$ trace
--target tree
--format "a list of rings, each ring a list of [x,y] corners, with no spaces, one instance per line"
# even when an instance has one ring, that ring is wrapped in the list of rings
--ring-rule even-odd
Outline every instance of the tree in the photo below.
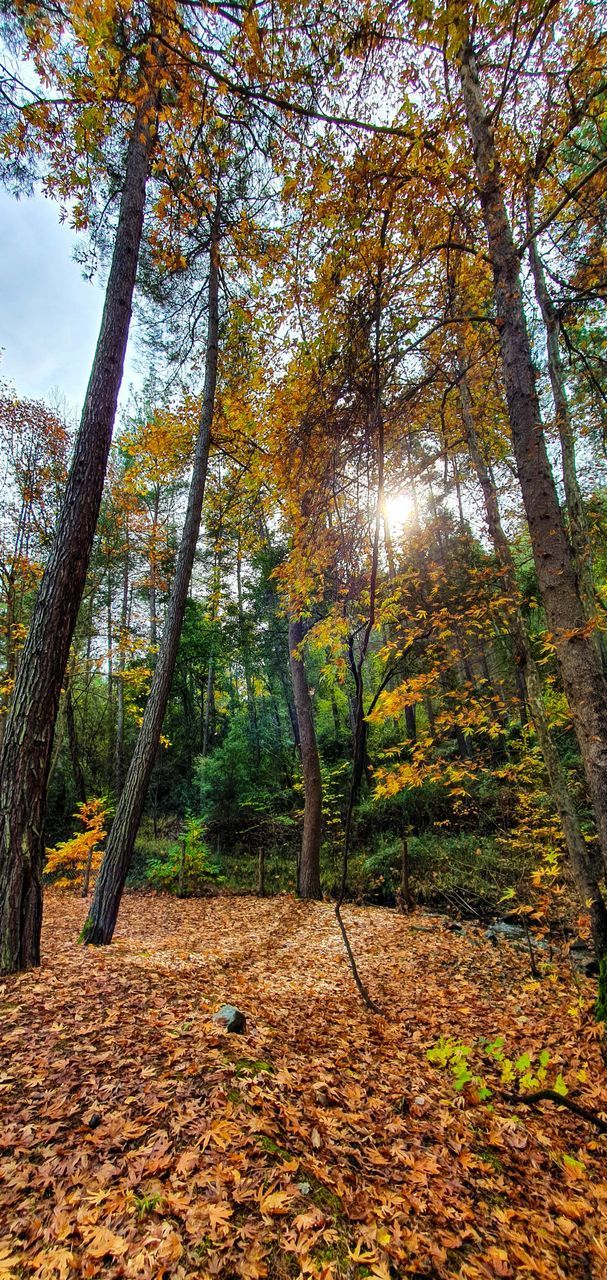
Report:
[[[574,877],[582,904],[589,909],[592,933],[597,957],[607,956],[607,910],[596,876],[593,871],[576,810],[549,726],[543,700],[540,675],[520,606],[513,556],[502,526],[496,488],[481,449],[475,426],[472,401],[465,366],[461,354],[458,373],[462,415],[469,453],[483,496],[486,522],[498,562],[502,568],[505,586],[512,596],[513,602],[510,625],[516,663],[522,673],[530,711],[536,729],[554,800],[561,822]]]
[[[205,382],[186,513],[158,656],[140,731],[116,811],[89,914],[83,930],[83,941],[97,945],[108,944],[112,939],[122,894],[161,733],[165,710],[171,687],[199,531],[205,487],[215,400],[219,344],[219,196],[213,217],[210,236],[208,291],[208,317],[205,359]]]
[[[547,453],[521,288],[519,256],[514,243],[502,187],[499,160],[482,95],[472,37],[466,29],[457,49],[457,65],[479,187],[479,195],[492,264],[506,397],[515,456],[530,533],[538,579],[581,752],[600,837],[604,865],[607,869],[607,689],[597,651],[587,625],[573,561]]]
[[[298,870],[298,890],[303,899],[318,899],[322,897],[320,878],[320,852],[322,828],[322,781],[319,755],[314,724],[312,704],[304,660],[301,651],[305,633],[305,625],[302,618],[291,615],[289,619],[289,638],[290,666],[298,728],[304,791],[304,813],[302,839]]]
[[[125,164],[123,189],[101,327],[53,548],[42,578],[20,662],[0,753],[0,973],[12,972],[39,964],[40,952],[44,804],[59,697],[85,581],[101,499],[127,343],[144,216],[146,187],[155,135],[158,88],[156,82],[157,64],[152,56],[151,77],[142,78]]]
[[[57,514],[60,492],[65,482],[68,430],[58,415],[39,402],[19,400],[9,387],[0,387],[0,442],[2,457],[2,475],[3,507],[0,528],[0,635],[2,662],[0,716],[0,741],[3,733],[4,719],[14,685],[19,652],[26,634],[33,598],[42,573]]]

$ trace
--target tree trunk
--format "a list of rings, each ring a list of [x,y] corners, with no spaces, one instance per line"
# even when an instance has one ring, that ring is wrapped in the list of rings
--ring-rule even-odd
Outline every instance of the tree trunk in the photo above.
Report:
[[[76,729],[72,690],[73,670],[68,680],[65,692],[65,717],[68,741],[68,745],[76,793],[80,802],[85,802],[87,798],[87,792]]]
[[[114,793],[117,801],[121,793],[124,768],[124,729],[125,725],[124,688],[123,674],[125,669],[124,652],[125,636],[128,624],[129,602],[129,538],[127,524],[123,571],[120,635],[116,686],[116,720],[114,750]]]
[[[285,699],[291,727],[294,751],[299,751],[300,747],[299,728],[296,711],[293,702],[291,698],[286,676],[282,670],[280,676],[281,685]]]
[[[312,704],[304,661],[298,651],[305,634],[303,621],[292,616],[289,620],[289,637],[290,665],[299,735],[304,789],[304,821],[298,879],[299,896],[305,899],[318,899],[322,897],[320,878],[320,855],[322,816],[322,784],[320,762],[314,724]]]
[[[547,363],[555,411],[555,417],[561,448],[562,470],[571,541],[575,558],[580,594],[586,615],[590,619],[596,618],[596,602],[593,578],[589,529],[583,498],[577,474],[575,440],[559,343],[560,322],[546,283],[545,275],[534,232],[534,211],[533,194],[530,189],[527,194],[528,231],[530,235],[529,254],[536,298],[543,320],[546,336]],[[600,633],[595,632],[595,642],[601,652]]]
[[[399,909],[402,913],[407,912],[413,912],[415,904],[411,890],[410,883],[410,865],[408,840],[406,836],[403,837],[401,856],[401,881],[398,896],[398,901]]]
[[[539,585],[584,766],[595,815],[604,864],[607,870],[607,691],[597,650],[585,627],[586,619],[577,583],[577,577],[546,449],[528,332],[523,307],[519,261],[506,208],[493,136],[482,98],[472,45],[467,38],[460,49],[458,63],[469,132],[472,142],[482,210],[493,269],[495,296],[506,394],[512,438]]]
[[[82,935],[85,942],[100,945],[108,944],[112,939],[121,899],[160,738],[166,705],[170,692],[199,532],[207,471],[217,375],[219,318],[218,313],[218,224],[219,212],[217,208],[213,225],[209,268],[208,313],[205,378],[202,408],[185,519],[156,665],[140,731],[115,815],[96,885],[93,901]]]
[[[497,492],[480,447],[474,424],[471,399],[461,353],[459,360],[459,388],[464,428],[471,460],[483,494],[486,522],[506,588],[512,596],[513,606],[510,624],[517,667],[522,676],[527,703],[537,734],[549,781],[552,797],[560,819],[573,875],[583,906],[589,910],[593,940],[597,956],[607,955],[607,911],[596,877],[593,873],[586,845],[564,771],[550,732],[545,712],[540,675],[532,653],[529,637],[519,604],[515,568],[510,548],[501,523]]]
[[[29,631],[20,660],[0,757],[0,974],[23,970],[39,964],[42,905],[43,824],[46,789],[60,693],[85,582],[100,505],[128,337],[144,215],[146,188],[155,131],[155,95],[150,94],[136,119],[127,152],[124,185],[99,337],[54,542],[35,602]]]
[[[211,723],[213,704],[213,670],[214,666],[213,651],[212,648],[209,654],[209,661],[207,677],[205,710],[204,717],[203,730],[202,749],[201,754],[203,759],[207,757],[211,738],[211,731],[212,727]]]
[[[215,637],[215,624],[218,616],[221,580],[221,565],[220,552],[216,551],[214,559],[213,574],[212,601],[211,621],[213,628],[211,634],[206,685],[206,699],[204,713],[201,754],[203,759],[207,757],[210,748],[213,731],[214,703],[214,659]],[[220,543],[222,528],[222,517],[220,512],[219,525],[215,535],[216,544]]]
[[[180,858],[178,878],[178,897],[182,899],[185,895],[185,882],[186,860],[186,838],[182,837],[180,845]]]
[[[415,743],[417,734],[416,717],[416,709],[414,704],[407,704],[404,709],[405,715],[405,725],[407,738],[411,741]]]
[[[265,897],[266,893],[265,874],[265,859],[266,855],[265,850],[265,845],[260,847],[258,854],[258,868],[257,895],[260,897]]]
[[[341,730],[339,710],[333,685],[331,684],[329,689],[329,693],[334,727],[334,739],[336,748],[339,749],[341,740]]]
[[[89,850],[85,867],[83,879],[83,884],[81,892],[81,896],[84,898],[88,897],[90,884],[90,878],[92,866],[92,860],[94,851],[92,847]]]
[[[152,666],[155,660],[158,642],[157,591],[157,569],[160,486],[155,485],[152,518],[152,531],[150,541],[149,582],[149,625],[150,647],[152,654]]]
[[[247,700],[247,708],[251,737],[253,743],[255,756],[255,765],[259,769],[260,759],[260,746],[254,688],[249,649],[249,641],[246,629],[242,585],[242,570],[241,541],[239,535],[238,539],[236,565],[238,614],[240,645],[244,672]]]

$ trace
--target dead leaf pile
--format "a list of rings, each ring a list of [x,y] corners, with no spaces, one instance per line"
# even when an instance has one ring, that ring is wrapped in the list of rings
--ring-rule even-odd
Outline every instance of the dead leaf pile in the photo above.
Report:
[[[182,902],[163,897],[132,895],[124,900],[116,940],[109,949],[81,948],[75,940],[86,909],[82,900],[49,893],[46,900],[43,967],[0,986],[0,1280],[69,1280],[73,1277],[191,1278],[351,1278],[533,1277],[599,1280],[607,1275],[607,1140],[561,1109],[546,1103],[536,1110],[470,1105],[426,1059],[426,1050],[446,1033],[468,1044],[502,1034],[513,1053],[548,1051],[577,1097],[596,1109],[605,1108],[605,1076],[590,1010],[594,984],[574,978],[563,958],[538,982],[529,981],[527,957],[506,945],[494,950],[479,936],[454,936],[430,918],[352,907],[344,911],[361,970],[385,1016],[368,1015],[356,996],[331,907],[290,900],[216,899]],[[247,1014],[247,1034],[232,1037],[211,1022],[211,1013],[229,1001]]]

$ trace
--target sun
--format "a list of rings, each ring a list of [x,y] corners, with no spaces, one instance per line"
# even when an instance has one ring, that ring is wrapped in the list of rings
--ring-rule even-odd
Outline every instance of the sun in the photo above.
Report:
[[[388,524],[392,533],[399,533],[408,522],[413,512],[414,506],[411,495],[404,491],[400,491],[387,494],[384,501],[384,510]]]

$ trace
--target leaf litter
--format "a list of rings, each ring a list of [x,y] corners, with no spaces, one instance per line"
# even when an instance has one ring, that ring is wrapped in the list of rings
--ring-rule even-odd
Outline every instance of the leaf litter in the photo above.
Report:
[[[388,910],[348,907],[344,910],[356,957],[383,1016],[368,1014],[358,1000],[330,904],[223,897],[178,902],[165,896],[126,895],[114,944],[108,949],[83,948],[75,942],[86,907],[80,898],[47,893],[41,970],[6,980],[0,988],[0,1280],[134,1277],[138,1280],[340,1278],[455,1277],[471,1280],[499,1277],[599,1280],[607,1276],[607,1139],[556,1105],[517,1109],[494,1097],[482,1106],[468,1093],[454,1094],[447,1076],[429,1063],[426,1053],[446,1033],[468,1045],[501,1035],[513,1054],[547,1052],[575,1096],[601,1112],[606,1108],[605,1071],[592,1012],[593,982],[573,976],[565,957],[552,959],[541,981],[530,981],[527,958],[506,944],[493,949],[474,930],[455,936],[434,919],[406,918]],[[225,1002],[236,1004],[248,1017],[245,1035],[228,1035],[211,1016]]]

